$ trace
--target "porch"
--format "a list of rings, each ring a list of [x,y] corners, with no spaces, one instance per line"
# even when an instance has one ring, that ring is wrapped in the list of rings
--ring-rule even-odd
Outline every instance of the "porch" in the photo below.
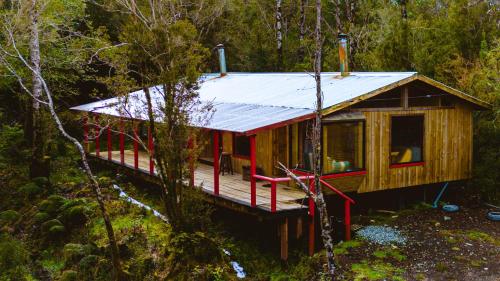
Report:
[[[306,196],[304,192],[295,187],[291,187],[280,184],[276,184],[275,196],[273,193],[272,185],[265,181],[256,181],[256,208],[260,209],[267,212],[281,212],[297,210],[306,210],[308,207],[304,205]],[[242,179],[242,175],[238,173],[219,175],[219,185],[218,196],[235,203],[251,207],[251,183]],[[130,150],[123,150],[123,161],[121,151],[101,151],[97,154],[95,151],[88,154],[101,159],[111,161],[115,163],[129,168],[134,169],[146,174],[150,174],[151,168],[150,157],[145,151],[137,151],[137,167],[136,167],[134,151]],[[194,171],[194,185],[201,188],[204,192],[215,196],[214,171],[214,167],[210,165],[197,162]],[[275,199],[275,211],[273,211],[273,196]],[[152,167],[154,175],[158,175],[156,169]]]

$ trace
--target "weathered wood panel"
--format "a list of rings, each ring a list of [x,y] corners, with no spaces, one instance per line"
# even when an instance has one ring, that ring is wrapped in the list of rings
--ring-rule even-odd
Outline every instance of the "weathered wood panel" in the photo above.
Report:
[[[472,108],[464,103],[457,103],[454,108],[433,108],[422,110],[378,111],[365,111],[366,121],[366,166],[367,174],[366,179],[360,186],[357,192],[366,192],[426,184],[446,181],[459,180],[470,178],[472,165]],[[390,159],[391,117],[424,114],[424,129],[423,166],[390,168]]]

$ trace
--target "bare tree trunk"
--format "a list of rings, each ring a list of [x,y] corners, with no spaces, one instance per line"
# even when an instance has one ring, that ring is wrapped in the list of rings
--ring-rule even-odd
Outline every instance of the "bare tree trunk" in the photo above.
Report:
[[[344,30],[341,19],[341,13],[340,4],[340,0],[332,0],[333,4],[334,2],[335,10],[335,17],[337,30],[337,34],[345,32],[344,31]]]
[[[38,13],[36,7],[36,0],[32,0],[33,8],[30,12],[31,22],[30,55],[30,63],[21,55],[16,45],[13,37],[10,38],[13,46],[17,53],[19,59],[31,72],[33,76],[33,88],[31,94],[32,98],[35,100],[33,104],[34,108],[40,111],[40,103],[43,99],[44,94],[47,101],[43,103],[48,107],[51,116],[56,124],[57,128],[64,137],[75,145],[80,154],[84,170],[89,180],[99,206],[104,222],[111,249],[111,255],[114,271],[113,279],[117,281],[124,280],[124,276],[121,265],[118,248],[110,218],[107,212],[99,183],[94,176],[89,166],[83,145],[76,139],[67,133],[63,126],[61,121],[56,113],[51,92],[41,73],[38,25]],[[14,71],[12,67],[9,68],[13,74],[18,77],[18,80],[24,90],[29,91],[24,85],[18,74]]]
[[[28,124],[31,128],[27,128],[31,130],[31,131],[28,135],[31,142],[31,151],[30,178],[41,177],[49,177],[49,167],[44,158],[44,153],[45,139],[43,138],[42,125],[42,114],[39,101],[42,96],[42,84],[39,77],[33,73],[32,78],[32,88],[33,98],[31,106]],[[30,11],[30,30],[31,34],[29,43],[30,53],[30,61],[34,70],[40,73],[40,53],[38,27],[39,9],[38,11],[37,0],[31,0],[32,5]]]
[[[307,4],[307,0],[300,0],[300,11],[299,32],[299,42],[300,44],[298,52],[299,60],[300,61],[302,62],[304,58],[305,52],[304,48],[305,48],[304,44],[304,40],[306,31],[305,23],[306,19],[306,15],[305,8]]]
[[[109,215],[105,206],[104,199],[102,195],[101,188],[98,182],[93,174],[88,162],[84,147],[82,145],[78,140],[67,133],[55,110],[52,98],[52,95],[47,85],[43,79],[40,73],[32,70],[39,78],[42,84],[48,103],[49,110],[53,120],[54,120],[60,133],[76,147],[80,154],[84,170],[89,180],[100,209],[104,222],[111,250],[111,255],[114,271],[114,280],[118,281],[125,280],[125,276],[122,271],[118,248],[114,232]]]
[[[282,25],[282,1],[280,0],[276,0],[276,30],[277,50],[278,59],[277,64],[277,71],[281,71],[283,67],[283,46]]]
[[[166,153],[173,153],[171,152],[163,152],[163,147],[156,142],[157,138],[155,119],[149,88],[145,87],[143,89],[147,103],[147,111],[149,122],[149,129],[153,139],[154,155],[149,154],[154,160],[162,188],[162,197],[168,220],[174,229],[179,229],[181,222],[181,217],[179,213],[176,185],[177,176],[172,174],[169,175],[169,171],[177,170],[175,168],[166,166],[170,164],[163,161],[162,156]],[[169,100],[169,92],[166,86],[164,87],[165,103],[165,112],[172,106]],[[164,119],[168,124],[172,124],[171,118],[171,114]]]
[[[321,151],[322,109],[322,104],[323,98],[321,86],[322,49],[323,40],[321,30],[322,15],[321,8],[321,0],[316,0],[316,19],[315,42],[316,47],[315,56],[315,63],[314,67],[316,84],[316,114],[313,132],[313,156],[314,160],[313,164],[314,176],[314,181],[317,193],[316,198],[316,202],[320,218],[321,234],[326,252],[328,267],[328,273],[333,281],[335,277],[335,267],[333,249],[333,240],[331,236],[332,231],[324,197],[322,192],[320,179],[322,171],[321,170]]]

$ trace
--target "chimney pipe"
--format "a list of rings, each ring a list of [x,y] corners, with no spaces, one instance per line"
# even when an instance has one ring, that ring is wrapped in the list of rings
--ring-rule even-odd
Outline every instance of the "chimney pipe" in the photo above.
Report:
[[[226,76],[227,75],[226,62],[225,58],[224,45],[222,44],[220,44],[215,47],[218,49],[219,60],[220,68],[220,77]]]
[[[338,35],[339,45],[339,50],[340,68],[341,76],[348,76],[349,74],[348,60],[347,56],[348,46],[348,38],[347,34],[341,33]]]

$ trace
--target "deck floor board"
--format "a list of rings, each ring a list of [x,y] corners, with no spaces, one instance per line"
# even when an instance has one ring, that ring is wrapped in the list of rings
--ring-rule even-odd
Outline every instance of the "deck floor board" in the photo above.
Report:
[[[226,174],[219,177],[219,193],[221,197],[239,204],[250,206],[250,182],[243,180],[241,174],[234,173],[233,175]],[[276,212],[307,208],[301,203],[305,197],[304,192],[296,188],[278,184],[277,187],[277,195]],[[213,167],[207,164],[197,163],[195,171],[195,185],[201,187],[204,192],[213,195],[214,190]],[[257,182],[256,197],[257,207],[266,211],[270,211],[271,195],[271,188],[263,185],[270,184],[267,182]],[[143,172],[149,174],[149,156],[144,152],[139,152],[138,167]],[[126,167],[133,169],[134,165],[134,153],[130,150],[125,150],[124,155],[124,161]],[[120,151],[112,151],[111,156],[114,163],[120,164]],[[108,151],[101,151],[99,159],[108,160]],[[94,156],[96,153],[89,153]]]

